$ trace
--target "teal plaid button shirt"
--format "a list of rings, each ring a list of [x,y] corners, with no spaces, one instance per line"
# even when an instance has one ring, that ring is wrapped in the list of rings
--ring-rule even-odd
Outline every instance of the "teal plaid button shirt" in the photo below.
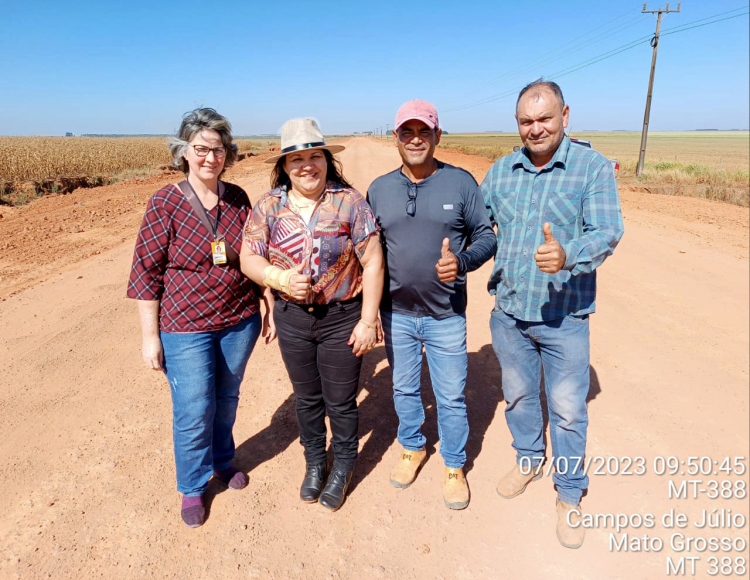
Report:
[[[496,294],[496,306],[508,314],[523,321],[549,321],[568,315],[584,315],[595,311],[596,269],[614,250],[624,231],[616,181],[609,161],[597,151],[572,143],[566,135],[553,158],[543,169],[537,169],[526,155],[524,149],[499,159],[490,169],[480,187],[492,223],[496,226],[498,243],[494,268],[487,286],[491,294]],[[539,270],[533,257],[538,247],[544,243],[543,222],[550,222],[553,236],[559,241],[566,253],[565,267],[553,276]]]

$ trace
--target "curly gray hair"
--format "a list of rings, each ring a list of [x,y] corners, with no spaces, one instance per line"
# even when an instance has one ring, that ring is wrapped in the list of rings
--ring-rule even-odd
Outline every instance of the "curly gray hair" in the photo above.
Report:
[[[186,174],[190,171],[187,161],[183,158],[190,142],[198,133],[204,130],[214,130],[219,134],[223,145],[226,150],[226,154],[223,171],[232,166],[237,161],[238,147],[232,142],[231,123],[224,117],[211,108],[198,108],[184,115],[177,135],[168,139],[169,148],[172,159],[172,166]]]

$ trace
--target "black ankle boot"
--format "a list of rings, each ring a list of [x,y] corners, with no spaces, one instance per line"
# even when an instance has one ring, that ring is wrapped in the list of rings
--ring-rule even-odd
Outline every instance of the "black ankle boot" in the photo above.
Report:
[[[317,501],[321,493],[326,476],[326,464],[307,464],[306,473],[300,489],[300,497],[303,502],[312,503]]]
[[[344,471],[333,467],[325,487],[320,495],[319,503],[326,508],[332,511],[338,510],[344,502],[347,490],[353,475],[353,471]]]

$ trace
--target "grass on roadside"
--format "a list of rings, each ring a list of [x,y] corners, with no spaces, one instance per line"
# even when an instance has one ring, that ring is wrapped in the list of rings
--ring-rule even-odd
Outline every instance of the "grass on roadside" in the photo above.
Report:
[[[487,145],[475,145],[459,143],[449,143],[447,144],[441,144],[440,147],[446,149],[458,151],[466,154],[482,156],[491,160],[494,161],[501,157],[509,154],[513,151],[512,147],[510,148]]]
[[[635,180],[637,184],[646,187],[656,187],[656,192],[668,194],[696,197],[725,202],[745,207],[750,207],[750,171],[741,169],[728,170],[718,169],[699,164],[686,164],[671,162],[658,162],[654,163],[645,163],[642,175]],[[621,175],[628,176],[635,176],[637,161],[628,161],[621,165]]]
[[[620,163],[619,178],[661,194],[690,196],[725,202],[746,207],[750,207],[750,137],[747,132],[715,132],[653,133],[649,135],[646,160],[642,177],[635,179],[635,173],[640,145],[640,133],[575,133],[576,137],[592,141],[593,146],[609,158],[617,158]],[[444,136],[439,147],[485,157],[493,161],[512,152],[513,146],[521,144],[518,135],[509,133],[499,134],[453,134]]]
[[[264,152],[269,150],[270,146],[274,144],[274,141],[266,138],[239,138],[234,140],[234,143],[239,147],[239,153],[248,153],[246,152],[257,153]]]

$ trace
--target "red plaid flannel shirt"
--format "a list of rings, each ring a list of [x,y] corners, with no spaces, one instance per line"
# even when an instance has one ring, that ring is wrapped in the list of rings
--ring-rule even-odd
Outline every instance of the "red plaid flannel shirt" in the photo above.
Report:
[[[144,300],[160,300],[160,329],[167,332],[201,332],[217,330],[233,326],[259,311],[259,289],[237,269],[229,264],[221,266],[214,265],[211,254],[212,233],[207,231],[182,193],[176,186],[171,184],[157,191],[149,200],[137,239],[127,292],[129,298]],[[232,184],[225,183],[218,234],[238,252],[241,247],[243,226],[252,207],[244,190]],[[210,212],[212,224],[216,218],[217,207]]]

